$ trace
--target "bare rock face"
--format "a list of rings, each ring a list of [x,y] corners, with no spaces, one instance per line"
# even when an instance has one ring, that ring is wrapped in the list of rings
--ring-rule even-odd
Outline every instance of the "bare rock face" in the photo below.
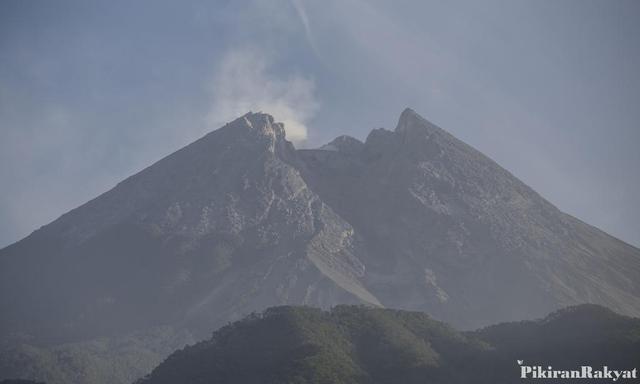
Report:
[[[70,341],[140,329],[160,324],[177,324],[203,332],[210,332],[215,326],[271,305],[292,303],[326,307],[339,302],[381,304],[363,285],[364,265],[357,257],[353,229],[309,188],[296,167],[297,155],[292,145],[286,141],[283,127],[269,115],[249,113],[129,178],[105,194],[70,212],[21,241],[3,250],[0,256],[2,334],[26,333],[50,341]]]
[[[273,305],[300,304],[323,307],[354,303],[425,311],[440,319],[468,328],[503,321],[538,317],[561,306],[588,302],[601,304],[628,315],[640,315],[640,251],[559,211],[503,168],[413,112],[405,110],[395,131],[373,130],[364,143],[345,135],[317,150],[297,150],[286,140],[284,127],[267,114],[250,113],[209,134],[124,181],[111,190],[34,232],[27,238],[0,251],[0,337],[26,336],[41,342],[58,343],[126,333],[161,325],[190,329],[198,337],[227,322]]]
[[[305,178],[320,197],[353,226],[365,245],[366,286],[385,306],[424,311],[461,327],[473,327],[503,321],[539,317],[560,307],[581,303],[598,303],[630,315],[640,315],[640,251],[560,211],[507,171],[488,158],[408,109],[402,113],[395,131],[373,130],[360,152],[311,150],[299,152],[306,165]]]

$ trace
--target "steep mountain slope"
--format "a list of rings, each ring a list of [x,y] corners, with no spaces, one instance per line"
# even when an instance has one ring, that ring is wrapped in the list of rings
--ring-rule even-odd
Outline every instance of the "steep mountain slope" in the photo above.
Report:
[[[295,307],[271,308],[261,315],[255,315],[220,329],[208,340],[176,352],[138,384],[191,384],[202,383],[237,384],[266,383],[333,383],[511,383],[520,381],[520,367],[516,360],[524,360],[523,364],[540,364],[558,369],[579,369],[581,365],[593,365],[595,369],[602,369],[603,363],[616,370],[631,370],[640,363],[640,320],[621,316],[601,307],[587,305],[558,312],[542,320],[498,325],[485,330],[464,334],[421,313],[340,305],[329,312],[311,308]]]
[[[304,175],[309,184],[337,213],[351,224],[366,246],[366,286],[385,306],[424,311],[464,328],[504,321],[538,317],[562,306],[588,302],[602,304],[626,314],[640,315],[640,251],[560,211],[519,180],[485,156],[424,119],[408,108],[402,113],[396,131],[374,130],[363,144],[354,139],[342,137],[318,150],[298,151],[305,164]]]
[[[563,306],[589,302],[601,304],[628,315],[640,315],[640,251],[559,211],[512,175],[486,157],[409,110],[404,111],[395,131],[374,130],[364,143],[344,135],[317,150],[297,150],[286,140],[284,127],[267,114],[250,113],[209,134],[118,184],[111,190],[0,251],[0,339],[2,350],[26,350],[25,359],[68,357],[70,367],[104,359],[109,353],[82,357],[65,350],[93,352],[85,342],[105,337],[111,346],[125,336],[169,328],[200,339],[219,326],[274,305],[301,304],[326,308],[338,304],[357,304],[425,311],[436,318],[468,329],[501,321],[535,318]],[[0,376],[36,378],[52,376],[21,376],[9,366]],[[14,364],[1,353],[0,368]],[[24,363],[25,368],[42,366],[38,361]],[[168,334],[169,346],[181,342]],[[166,344],[149,350],[164,351]]]
[[[284,138],[284,129],[266,114],[248,114],[164,159],[124,181],[107,193],[70,212],[21,241],[3,250],[0,255],[1,313],[2,334],[27,333],[40,340],[59,342],[120,333],[160,324],[182,325],[198,329],[202,323],[210,327],[273,304],[294,303],[324,306],[342,302],[366,302],[379,304],[360,282],[364,266],[353,254],[353,229],[309,189],[295,167],[296,151]]]

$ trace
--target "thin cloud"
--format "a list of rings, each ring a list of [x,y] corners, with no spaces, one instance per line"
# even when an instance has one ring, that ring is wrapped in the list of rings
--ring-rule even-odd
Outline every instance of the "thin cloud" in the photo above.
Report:
[[[309,20],[307,13],[301,1],[299,0],[291,0],[291,3],[294,8],[299,19],[304,29],[306,38],[310,46],[314,52],[317,57],[320,58],[320,54],[314,39]]]

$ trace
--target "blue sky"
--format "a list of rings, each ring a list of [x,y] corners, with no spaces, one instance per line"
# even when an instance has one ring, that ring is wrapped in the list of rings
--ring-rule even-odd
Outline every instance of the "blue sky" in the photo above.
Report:
[[[363,140],[372,128],[393,128],[400,113],[407,106],[493,158],[561,209],[631,243],[640,246],[640,150],[640,1],[493,1],[364,1],[360,0],[184,1],[4,1],[0,2],[0,222],[0,247],[9,244],[110,188],[128,176],[249,109],[267,111],[286,124],[288,135],[300,147],[317,146],[344,132]]]

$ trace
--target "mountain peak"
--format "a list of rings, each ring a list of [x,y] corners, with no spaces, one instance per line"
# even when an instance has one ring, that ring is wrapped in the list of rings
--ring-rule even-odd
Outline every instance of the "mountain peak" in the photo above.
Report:
[[[428,132],[441,131],[441,129],[434,124],[430,122],[410,108],[405,108],[401,114],[397,125],[395,131],[397,133],[424,132]]]
[[[356,154],[361,152],[364,146],[364,143],[357,139],[347,135],[342,135],[335,138],[335,139],[319,148],[321,150],[334,151],[341,152],[347,154]]]
[[[218,143],[224,142],[228,146],[235,146],[238,150],[238,146],[249,147],[261,148],[273,153],[278,153],[285,156],[294,149],[292,144],[286,140],[286,133],[284,124],[280,122],[276,122],[273,116],[267,113],[250,111],[242,116],[224,125],[221,129],[208,133],[206,142],[213,140]]]
[[[403,117],[407,117],[416,116],[420,117],[420,115],[411,108],[407,107],[408,108],[405,108],[401,114],[401,118]]]
[[[236,131],[253,132],[258,134],[261,136],[269,136],[275,139],[285,139],[286,133],[283,123],[276,122],[273,116],[267,113],[250,111],[245,114],[226,124],[223,128],[229,131]]]

